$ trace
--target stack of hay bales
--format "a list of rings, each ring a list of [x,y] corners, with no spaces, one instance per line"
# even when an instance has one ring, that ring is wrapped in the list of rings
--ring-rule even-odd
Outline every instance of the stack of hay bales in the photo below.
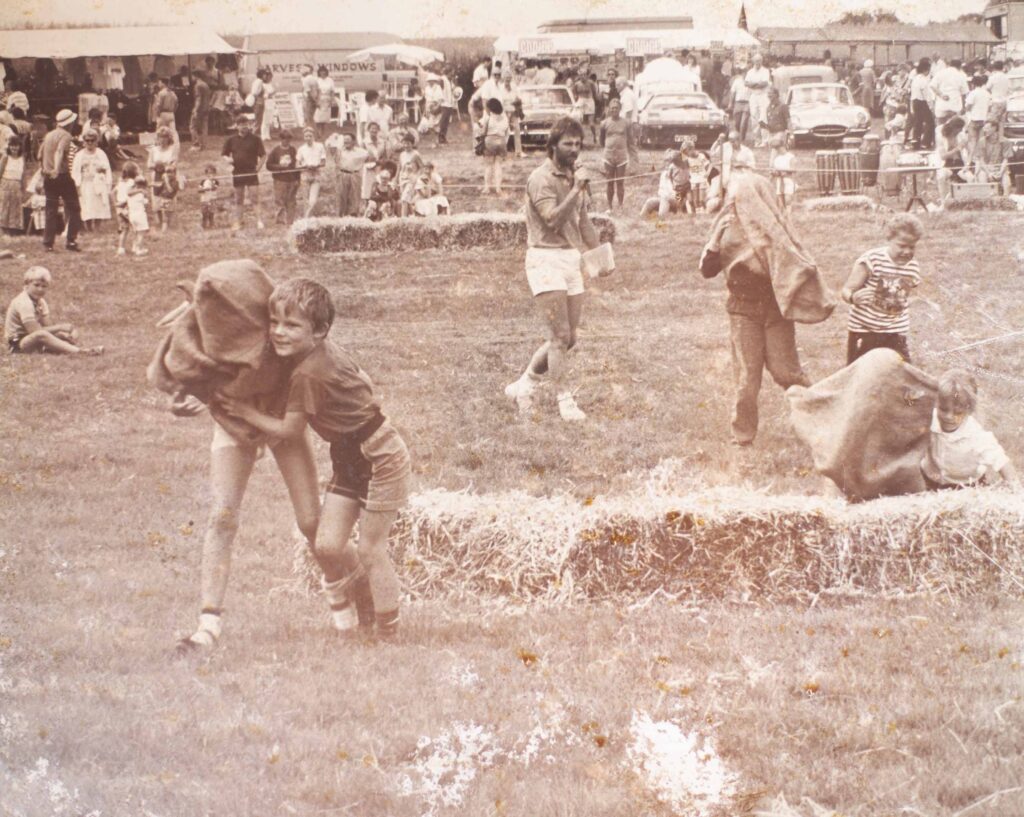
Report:
[[[386,252],[435,249],[454,251],[477,249],[493,249],[526,248],[526,224],[524,214],[490,213],[465,213],[456,215],[419,218],[395,218],[376,222],[354,217],[314,218],[299,220],[292,225],[288,239],[293,250],[303,254],[346,252]],[[602,242],[614,242],[615,224],[607,215],[591,215]]]

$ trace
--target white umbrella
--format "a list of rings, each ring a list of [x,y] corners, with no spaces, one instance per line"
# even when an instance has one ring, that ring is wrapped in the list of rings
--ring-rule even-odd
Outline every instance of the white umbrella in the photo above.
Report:
[[[444,62],[444,54],[434,50],[419,46],[402,43],[391,43],[362,49],[348,55],[345,60],[352,61],[391,57],[405,64],[420,66],[434,62]]]

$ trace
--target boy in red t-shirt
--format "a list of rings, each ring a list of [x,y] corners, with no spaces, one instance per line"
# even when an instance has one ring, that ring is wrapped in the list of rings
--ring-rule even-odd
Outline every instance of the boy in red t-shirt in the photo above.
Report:
[[[364,588],[367,578],[378,633],[387,636],[396,633],[399,616],[399,580],[387,552],[388,536],[399,510],[407,500],[411,472],[409,455],[404,441],[382,413],[367,375],[346,352],[325,341],[336,314],[329,292],[317,282],[299,278],[280,284],[270,296],[270,339],[276,354],[294,363],[283,420],[261,413],[250,404],[222,397],[221,408],[275,439],[294,439],[302,435],[308,423],[329,444],[334,472],[327,489],[316,538],[315,554],[324,574],[323,586],[330,603],[335,628],[344,631],[374,623]],[[357,519],[360,523],[358,549],[349,543]]]

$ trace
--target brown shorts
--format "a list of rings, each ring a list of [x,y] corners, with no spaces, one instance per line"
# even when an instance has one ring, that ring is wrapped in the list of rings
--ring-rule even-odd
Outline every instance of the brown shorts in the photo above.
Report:
[[[404,506],[408,499],[411,468],[408,450],[400,435],[388,421],[384,420],[380,427],[362,442],[353,439],[331,443],[330,450],[334,474],[327,488],[327,492],[355,499],[367,511],[394,511]]]

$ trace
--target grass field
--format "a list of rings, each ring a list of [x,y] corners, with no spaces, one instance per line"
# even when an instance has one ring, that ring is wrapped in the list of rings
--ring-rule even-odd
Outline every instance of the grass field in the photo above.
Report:
[[[522,251],[300,257],[289,254],[282,229],[200,232],[193,186],[180,199],[178,226],[152,238],[146,259],[116,259],[112,232],[83,236],[84,254],[42,254],[38,239],[13,239],[7,246],[25,259],[0,262],[0,301],[16,294],[25,267],[42,262],[54,272],[51,307],[109,350],[103,358],[0,356],[0,815],[478,815],[700,815],[989,817],[1024,814],[1021,598],[922,597],[884,603],[870,598],[808,607],[712,602],[694,606],[655,599],[571,608],[515,607],[501,599],[415,600],[396,644],[341,643],[329,632],[322,601],[295,592],[289,505],[271,462],[258,464],[244,508],[222,647],[196,662],[171,661],[170,646],[194,624],[210,421],[173,419],[143,373],[160,333],[152,324],[180,299],[171,286],[216,259],[254,257],[276,278],[310,274],[331,287],[340,311],[333,335],[363,363],[413,454],[416,488],[587,497],[628,493],[665,459],[678,459],[678,493],[735,485],[774,495],[826,491],[789,427],[781,391],[766,383],[758,443],[742,452],[727,444],[731,375],[722,281],[702,281],[695,267],[709,217],[676,218],[660,226],[633,216],[657,180],[630,189],[617,240],[618,271],[590,290],[576,370],[588,423],[570,427],[556,421],[550,404],[532,421],[520,422],[501,389],[520,372],[540,336],[522,273]],[[918,253],[925,279],[912,310],[911,352],[922,367],[937,374],[948,358],[979,369],[985,421],[1018,464],[1024,460],[1020,395],[1021,343],[1012,339],[946,358],[939,352],[1019,328],[1024,322],[1018,216],[999,212],[931,215]],[[797,228],[832,284],[839,284],[860,252],[882,242],[882,214],[795,214]],[[812,380],[828,375],[845,361],[845,311],[821,325],[797,328],[802,357]],[[478,184],[476,162],[465,145],[432,153],[448,183]],[[519,191],[500,200],[452,189],[457,210],[517,209]],[[521,183],[540,158],[510,162],[509,182]],[[212,153],[185,159],[191,179]]]

